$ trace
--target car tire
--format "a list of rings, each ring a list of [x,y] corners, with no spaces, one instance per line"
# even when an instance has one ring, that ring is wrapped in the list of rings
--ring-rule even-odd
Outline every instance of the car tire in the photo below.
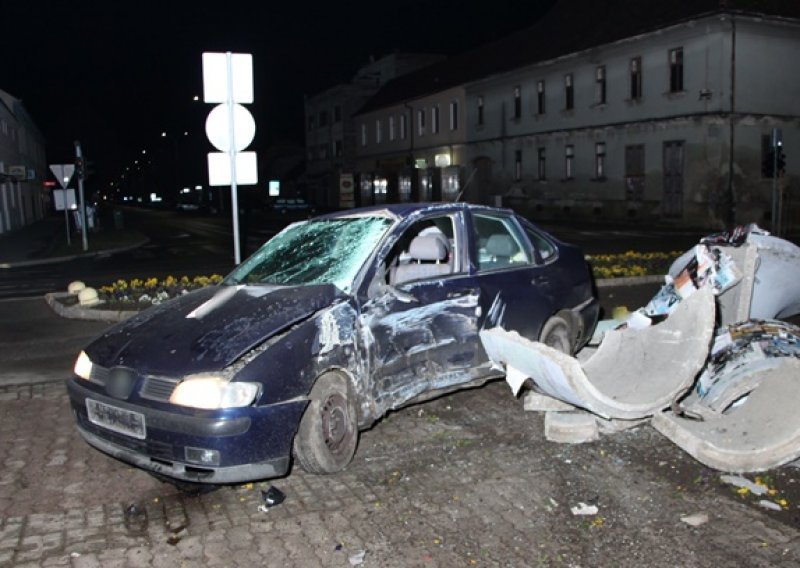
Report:
[[[565,354],[572,355],[574,348],[572,327],[567,319],[560,315],[553,315],[545,324],[542,329],[540,336],[540,342]]]
[[[355,454],[358,438],[358,432],[356,408],[347,377],[338,373],[330,373],[319,377],[309,395],[310,401],[301,420],[294,442],[294,457],[305,471],[316,474],[332,474],[343,470],[350,462]]]

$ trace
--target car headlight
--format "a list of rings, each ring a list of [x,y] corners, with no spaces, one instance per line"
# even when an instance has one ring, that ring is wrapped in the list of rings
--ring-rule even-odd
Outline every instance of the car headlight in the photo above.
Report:
[[[259,384],[247,382],[234,382],[216,375],[198,375],[188,377],[178,384],[170,397],[170,402],[177,405],[203,409],[215,409],[241,407],[251,404],[259,392]]]
[[[93,364],[87,354],[83,351],[81,351],[74,365],[74,374],[83,379],[90,381]]]

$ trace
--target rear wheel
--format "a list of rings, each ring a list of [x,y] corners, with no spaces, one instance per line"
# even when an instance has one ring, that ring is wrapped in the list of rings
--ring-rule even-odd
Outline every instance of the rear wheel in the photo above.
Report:
[[[320,377],[316,382],[310,394],[310,402],[304,414],[294,441],[294,455],[301,467],[309,473],[324,474],[336,473],[344,469],[353,458],[357,444],[358,434],[355,403],[347,377],[338,373],[330,373]]]
[[[564,317],[560,315],[555,315],[548,320],[543,327],[540,336],[540,341],[546,345],[571,356],[574,348],[572,327],[569,321]]]

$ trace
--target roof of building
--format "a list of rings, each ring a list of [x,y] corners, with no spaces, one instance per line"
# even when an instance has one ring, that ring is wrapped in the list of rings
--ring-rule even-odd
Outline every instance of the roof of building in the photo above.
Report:
[[[800,2],[792,0],[560,0],[548,13],[532,26],[489,44],[478,47],[442,62],[390,81],[371,98],[359,112],[363,113],[386,107],[500,73],[657,30],[681,22],[717,13],[735,13],[800,19]]]

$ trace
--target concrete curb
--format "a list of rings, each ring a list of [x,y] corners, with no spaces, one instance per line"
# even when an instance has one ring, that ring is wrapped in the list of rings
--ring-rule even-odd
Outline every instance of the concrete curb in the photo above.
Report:
[[[664,283],[664,275],[648,275],[650,276],[628,277],[608,279],[599,279],[595,281],[597,287],[600,288],[620,286],[628,286],[657,283]]]
[[[72,295],[67,292],[55,292],[45,294],[45,300],[52,309],[59,315],[66,318],[98,321],[117,322],[122,321],[139,313],[137,310],[110,310],[84,307],[79,305],[71,306],[66,306],[58,300]]]
[[[0,269],[5,269],[58,263],[70,261],[79,258],[89,258],[116,254],[136,249],[150,242],[150,238],[146,238],[131,245],[114,249],[108,249],[104,250],[58,257],[54,257],[21,261],[9,262],[0,263]]]

